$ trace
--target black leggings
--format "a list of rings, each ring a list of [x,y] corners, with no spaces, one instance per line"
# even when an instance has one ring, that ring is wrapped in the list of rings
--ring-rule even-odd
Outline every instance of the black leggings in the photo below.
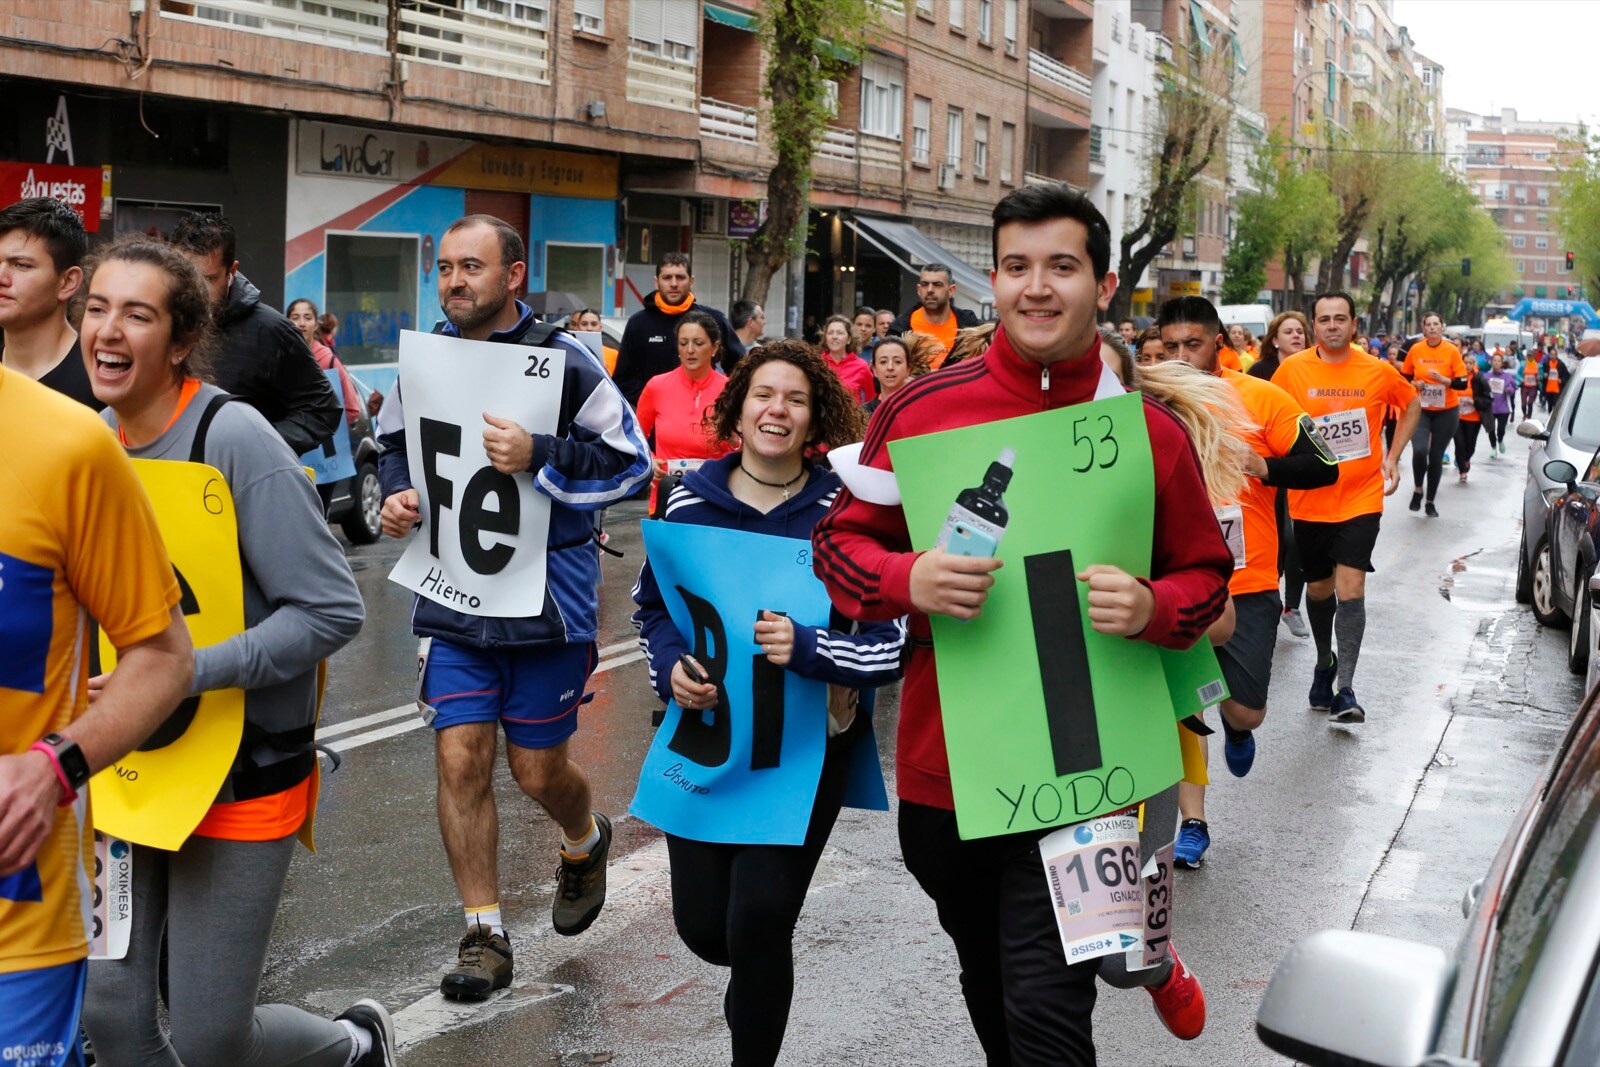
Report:
[[[1457,468],[1464,474],[1469,472],[1482,425],[1478,420],[1459,420],[1455,436],[1457,451]],[[1490,448],[1493,448],[1492,432]]]
[[[695,955],[709,963],[732,968],[723,1006],[732,1037],[732,1061],[735,1067],[768,1067],[776,1062],[784,1039],[793,994],[793,933],[816,866],[842,806],[855,745],[867,736],[865,715],[858,715],[853,727],[828,743],[806,839],[797,846],[706,843],[667,834],[675,924],[683,942]]]
[[[1278,569],[1284,580],[1283,606],[1286,611],[1300,609],[1305,583],[1294,536],[1294,525],[1288,511],[1287,490],[1280,489],[1276,497],[1276,512],[1279,540],[1279,552]]]
[[[1507,440],[1507,425],[1511,416],[1510,412],[1493,414],[1488,424],[1491,444],[1504,444]]]
[[[1454,437],[1459,418],[1459,411],[1456,407],[1437,410],[1422,410],[1412,440],[1412,462],[1415,486],[1422,487],[1426,475],[1426,500],[1433,501],[1440,482],[1443,456]]]

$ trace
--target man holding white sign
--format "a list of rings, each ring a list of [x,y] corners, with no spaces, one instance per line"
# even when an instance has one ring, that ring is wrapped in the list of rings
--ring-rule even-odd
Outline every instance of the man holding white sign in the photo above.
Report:
[[[438,288],[446,321],[432,335],[404,334],[399,383],[380,420],[383,531],[396,538],[423,527],[390,577],[418,593],[412,617],[419,649],[418,703],[436,731],[439,823],[468,924],[456,967],[441,981],[441,993],[456,999],[479,999],[511,983],[512,954],[498,903],[498,824],[491,782],[498,727],[506,732],[508,764],[521,789],[548,811],[564,832],[552,920],[556,932],[573,936],[588,928],[603,906],[611,823],[592,809],[588,779],[566,756],[595,656],[599,566],[591,513],[627,498],[652,472],[649,451],[633,413],[595,355],[564,332],[540,322],[514,295],[526,279],[526,245],[515,229],[492,215],[470,215],[454,222],[439,241]],[[481,432],[481,457],[470,437]]]

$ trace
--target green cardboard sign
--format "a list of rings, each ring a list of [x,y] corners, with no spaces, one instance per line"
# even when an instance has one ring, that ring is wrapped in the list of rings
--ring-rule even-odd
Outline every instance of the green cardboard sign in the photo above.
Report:
[[[1179,721],[1197,714],[1231,696],[1210,638],[1203,638],[1188,650],[1159,649],[1175,716]]]
[[[1014,473],[1003,497],[1010,516],[997,555],[1005,561],[980,617],[969,622],[936,615],[931,619],[945,732],[960,835],[969,839],[1074,823],[1140,801],[1178,782],[1183,766],[1161,651],[1149,643],[1096,633],[1088,620],[1087,587],[1073,576],[1092,564],[1111,564],[1137,576],[1148,576],[1152,545],[1154,470],[1141,396],[1129,395],[889,443],[912,543],[921,550],[932,547],[958,493],[981,482],[989,464],[1007,447],[1016,451]]]

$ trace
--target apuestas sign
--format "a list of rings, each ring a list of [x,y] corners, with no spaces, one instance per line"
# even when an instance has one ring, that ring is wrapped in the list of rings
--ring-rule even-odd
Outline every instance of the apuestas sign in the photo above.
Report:
[[[1529,298],[1525,298],[1505,313],[1507,318],[1519,322],[1528,315],[1549,316],[1582,316],[1589,328],[1600,328],[1600,316],[1589,302],[1585,301]]]
[[[36,197],[49,197],[62,201],[81,217],[86,231],[97,232],[100,226],[102,193],[105,177],[101,167],[82,167],[35,163],[0,162],[0,206],[8,206],[21,200]]]

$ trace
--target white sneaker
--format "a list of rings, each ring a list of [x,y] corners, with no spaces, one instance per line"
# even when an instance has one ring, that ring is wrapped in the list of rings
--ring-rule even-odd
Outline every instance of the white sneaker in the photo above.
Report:
[[[1285,609],[1282,614],[1281,620],[1292,635],[1302,639],[1310,636],[1309,628],[1298,609]]]

